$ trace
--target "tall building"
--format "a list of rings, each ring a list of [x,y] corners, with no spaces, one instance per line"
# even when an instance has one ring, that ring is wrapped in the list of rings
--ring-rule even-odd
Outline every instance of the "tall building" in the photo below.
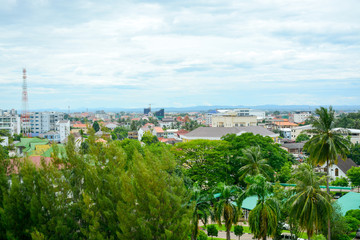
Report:
[[[15,110],[5,111],[1,110],[0,121],[0,130],[4,130],[8,131],[10,135],[19,134],[20,134],[21,130],[21,124],[20,117],[17,115]]]
[[[37,136],[38,134],[45,133],[51,131],[55,131],[56,129],[56,123],[64,119],[64,113],[56,112],[32,112],[28,115],[30,115],[30,129],[33,136]]]
[[[164,109],[160,109],[160,110],[155,112],[154,114],[158,119],[162,120],[164,117]]]

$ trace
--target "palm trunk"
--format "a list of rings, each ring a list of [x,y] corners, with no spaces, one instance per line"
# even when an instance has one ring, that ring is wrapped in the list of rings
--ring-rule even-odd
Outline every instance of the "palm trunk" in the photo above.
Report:
[[[327,192],[330,196],[329,181],[329,177],[330,179],[329,172],[330,174],[329,167],[330,167],[329,163],[329,159],[327,159],[327,173],[326,184]],[[328,223],[328,240],[331,240],[331,235],[330,220],[330,216],[329,214]]]
[[[195,240],[197,239],[198,231],[198,217],[197,214],[194,220],[193,229],[191,237],[191,240]]]
[[[227,229],[226,232],[226,238],[227,240],[231,240],[230,235],[230,229]]]

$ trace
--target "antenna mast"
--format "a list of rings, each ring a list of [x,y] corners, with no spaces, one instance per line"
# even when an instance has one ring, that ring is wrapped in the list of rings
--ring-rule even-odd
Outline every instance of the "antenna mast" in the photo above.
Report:
[[[29,136],[30,134],[30,125],[28,109],[28,98],[27,85],[27,81],[26,70],[24,67],[23,72],[23,76],[22,95],[22,109],[21,120],[23,127],[23,131],[24,135]]]

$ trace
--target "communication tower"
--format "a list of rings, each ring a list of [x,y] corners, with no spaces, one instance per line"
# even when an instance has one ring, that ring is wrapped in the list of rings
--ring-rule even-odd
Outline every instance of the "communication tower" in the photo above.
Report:
[[[30,120],[28,110],[28,101],[27,82],[26,70],[24,67],[23,72],[23,76],[22,95],[22,106],[21,121],[24,135],[29,136],[30,134]]]

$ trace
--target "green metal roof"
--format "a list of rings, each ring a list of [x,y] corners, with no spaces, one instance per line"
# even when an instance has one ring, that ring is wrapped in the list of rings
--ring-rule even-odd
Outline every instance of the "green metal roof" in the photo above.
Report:
[[[14,146],[19,147],[23,147],[27,148],[30,147],[31,144],[38,143],[46,144],[50,141],[46,139],[32,138],[21,138],[19,143],[18,143]]]
[[[360,209],[360,193],[350,192],[349,192],[337,200],[336,202],[340,205],[342,214],[345,215],[346,212],[353,209]]]
[[[354,209],[360,209],[360,193],[350,192],[349,192],[337,200],[337,203],[340,205],[342,214],[345,215],[347,211]]]
[[[249,210],[252,210],[254,207],[255,209],[256,203],[257,205],[258,197],[256,196],[249,196],[251,197],[247,197],[243,202],[241,208]]]
[[[58,150],[59,151],[59,155],[58,157],[66,156],[66,152],[65,147],[63,144],[57,144]],[[51,155],[53,152],[53,147],[51,146],[48,150],[44,152],[41,156],[47,157],[51,157]]]

